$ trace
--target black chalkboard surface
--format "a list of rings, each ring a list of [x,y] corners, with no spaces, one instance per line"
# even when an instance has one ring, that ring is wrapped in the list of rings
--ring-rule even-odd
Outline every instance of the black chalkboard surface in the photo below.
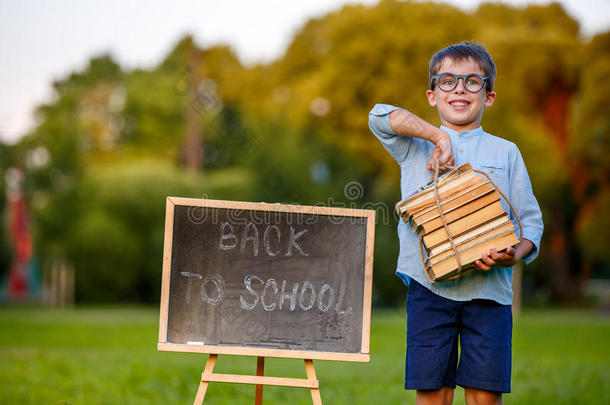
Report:
[[[159,340],[158,350],[352,361],[368,361],[375,210],[366,210],[167,197]]]

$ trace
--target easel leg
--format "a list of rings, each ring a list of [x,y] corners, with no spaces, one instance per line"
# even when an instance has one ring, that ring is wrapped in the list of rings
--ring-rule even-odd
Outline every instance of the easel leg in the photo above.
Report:
[[[263,385],[256,385],[255,392],[255,405],[262,405],[263,393]],[[264,357],[257,357],[257,370],[256,375],[259,376],[263,376],[264,374]]]
[[[305,361],[305,365],[308,379],[311,380],[317,380],[317,379],[312,359],[311,361],[306,359]],[[322,403],[319,388],[310,388],[312,400],[313,405],[322,405]]]
[[[202,405],[203,400],[205,396],[209,382],[203,380],[204,376],[212,373],[217,359],[217,354],[210,354],[205,367],[204,372],[202,375],[202,380],[200,383],[193,405]]]

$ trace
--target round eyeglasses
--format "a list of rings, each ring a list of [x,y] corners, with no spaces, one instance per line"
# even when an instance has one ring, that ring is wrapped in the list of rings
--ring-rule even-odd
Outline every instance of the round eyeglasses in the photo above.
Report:
[[[458,75],[451,73],[442,73],[431,76],[431,89],[434,89],[435,83],[443,91],[448,92],[453,91],[457,86],[460,78],[463,80],[464,88],[471,93],[477,93],[482,89],[486,82],[489,83],[487,76],[482,76],[478,74]]]

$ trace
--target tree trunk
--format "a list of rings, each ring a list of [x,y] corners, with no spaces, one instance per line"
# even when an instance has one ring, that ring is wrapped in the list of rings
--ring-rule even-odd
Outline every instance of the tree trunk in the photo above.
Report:
[[[194,44],[190,44],[188,62],[189,85],[187,93],[186,114],[186,131],[185,154],[185,164],[187,169],[191,172],[201,172],[203,169],[203,135],[201,121],[198,110],[192,104],[198,100],[198,88],[201,57],[200,53],[196,48]]]
[[[572,201],[555,204],[552,210],[551,222],[546,233],[547,240],[545,244],[551,264],[550,277],[551,298],[553,302],[566,303],[578,302],[582,297],[584,262],[578,248],[576,237],[576,221],[587,197],[585,193],[585,186],[587,182],[587,173],[578,156],[571,156],[568,149],[569,121],[570,113],[574,91],[562,78],[561,72],[557,72],[546,91],[538,96],[538,104],[542,114],[545,126],[553,136],[554,141],[564,166],[568,170],[569,190],[565,198]]]
[[[574,241],[569,236],[567,231],[571,228],[565,226],[562,220],[564,215],[559,209],[555,209],[553,213],[553,222],[550,229],[547,230],[546,235],[547,240],[544,248],[547,252],[548,261],[550,265],[549,276],[551,300],[554,302],[565,303],[571,303],[576,302],[582,297],[582,290],[578,275],[578,270],[573,268],[573,266],[579,266],[578,261],[574,259],[578,257],[574,245]]]

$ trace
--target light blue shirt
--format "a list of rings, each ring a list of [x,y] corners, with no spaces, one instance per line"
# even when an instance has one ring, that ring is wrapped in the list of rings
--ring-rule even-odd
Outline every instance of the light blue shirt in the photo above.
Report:
[[[519,150],[514,143],[487,133],[480,127],[476,129],[459,133],[449,128],[440,126],[450,136],[456,166],[469,162],[474,169],[485,171],[509,199],[517,211],[523,228],[523,238],[530,240],[534,245],[532,251],[522,259],[527,264],[537,257],[543,229],[542,214],[534,194],[525,165]],[[396,274],[408,285],[410,277],[442,297],[460,301],[476,299],[490,299],[504,305],[512,304],[512,287],[513,267],[504,268],[496,267],[487,272],[473,271],[456,280],[431,284],[425,275],[420,256],[419,238],[409,225],[400,220],[398,226],[400,249],[397,265]],[[378,104],[369,112],[369,127],[382,144],[398,163],[401,171],[401,195],[403,200],[430,181],[431,172],[425,168],[434,148],[434,143],[418,138],[397,135],[392,131],[389,121],[389,113],[399,108],[390,105]],[[519,236],[518,226],[516,220],[507,203],[502,199],[501,204],[515,225],[515,233]]]

